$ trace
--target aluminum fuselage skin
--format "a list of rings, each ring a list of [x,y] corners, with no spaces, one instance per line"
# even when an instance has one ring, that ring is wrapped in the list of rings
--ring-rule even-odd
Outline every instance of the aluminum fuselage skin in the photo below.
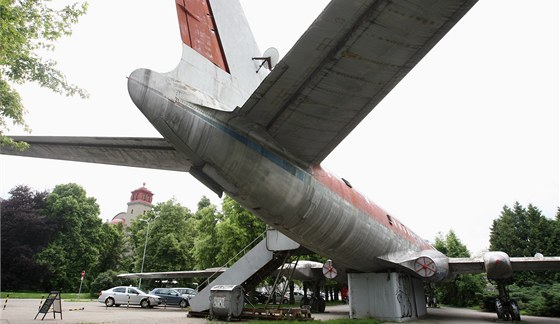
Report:
[[[268,224],[307,248],[331,259],[340,267],[351,270],[369,272],[395,268],[395,263],[386,261],[407,253],[433,249],[432,247],[394,218],[343,181],[324,170],[319,165],[311,166],[303,165],[268,139],[266,133],[258,126],[233,112],[226,112],[198,106],[167,95],[152,86],[164,84],[163,76],[151,71],[142,69],[134,72],[129,79],[129,92],[136,105],[154,126],[178,151],[182,152],[192,165],[191,173],[198,175],[210,187],[221,189]]]

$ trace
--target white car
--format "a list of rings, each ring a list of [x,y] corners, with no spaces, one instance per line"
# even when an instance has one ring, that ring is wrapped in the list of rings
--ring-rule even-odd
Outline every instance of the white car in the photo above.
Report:
[[[124,305],[139,305],[143,308],[153,307],[159,305],[161,301],[159,296],[149,294],[144,292],[136,287],[118,286],[110,289],[101,291],[98,300],[100,303],[104,303],[108,307]]]

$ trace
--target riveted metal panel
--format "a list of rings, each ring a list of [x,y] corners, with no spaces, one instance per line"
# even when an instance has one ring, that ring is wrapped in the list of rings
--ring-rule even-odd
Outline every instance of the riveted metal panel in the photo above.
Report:
[[[182,41],[187,45],[225,71],[229,71],[226,60],[219,37],[216,25],[213,18],[211,8],[208,0],[176,0],[176,4]]]

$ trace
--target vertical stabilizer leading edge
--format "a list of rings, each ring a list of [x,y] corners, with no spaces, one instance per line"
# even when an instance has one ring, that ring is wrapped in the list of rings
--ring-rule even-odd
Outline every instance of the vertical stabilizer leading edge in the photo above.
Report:
[[[162,91],[161,95],[177,103],[192,104],[231,112],[237,107],[242,106],[268,73],[265,69],[259,69],[260,62],[252,58],[262,56],[255,41],[240,3],[236,0],[176,0],[177,14],[182,45],[182,56],[178,66],[173,71],[162,74],[146,69],[138,69],[131,74],[129,82],[129,91],[134,101],[138,104],[134,94],[138,94],[137,84],[139,84]]]

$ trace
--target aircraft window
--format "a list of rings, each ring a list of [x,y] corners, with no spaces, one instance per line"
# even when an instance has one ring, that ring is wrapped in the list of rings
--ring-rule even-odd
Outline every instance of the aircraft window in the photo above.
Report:
[[[352,186],[349,181],[343,178],[342,177],[342,181],[350,188],[352,188]]]
[[[393,223],[392,219],[390,215],[387,215],[387,219],[388,219],[390,225],[393,225]]]

